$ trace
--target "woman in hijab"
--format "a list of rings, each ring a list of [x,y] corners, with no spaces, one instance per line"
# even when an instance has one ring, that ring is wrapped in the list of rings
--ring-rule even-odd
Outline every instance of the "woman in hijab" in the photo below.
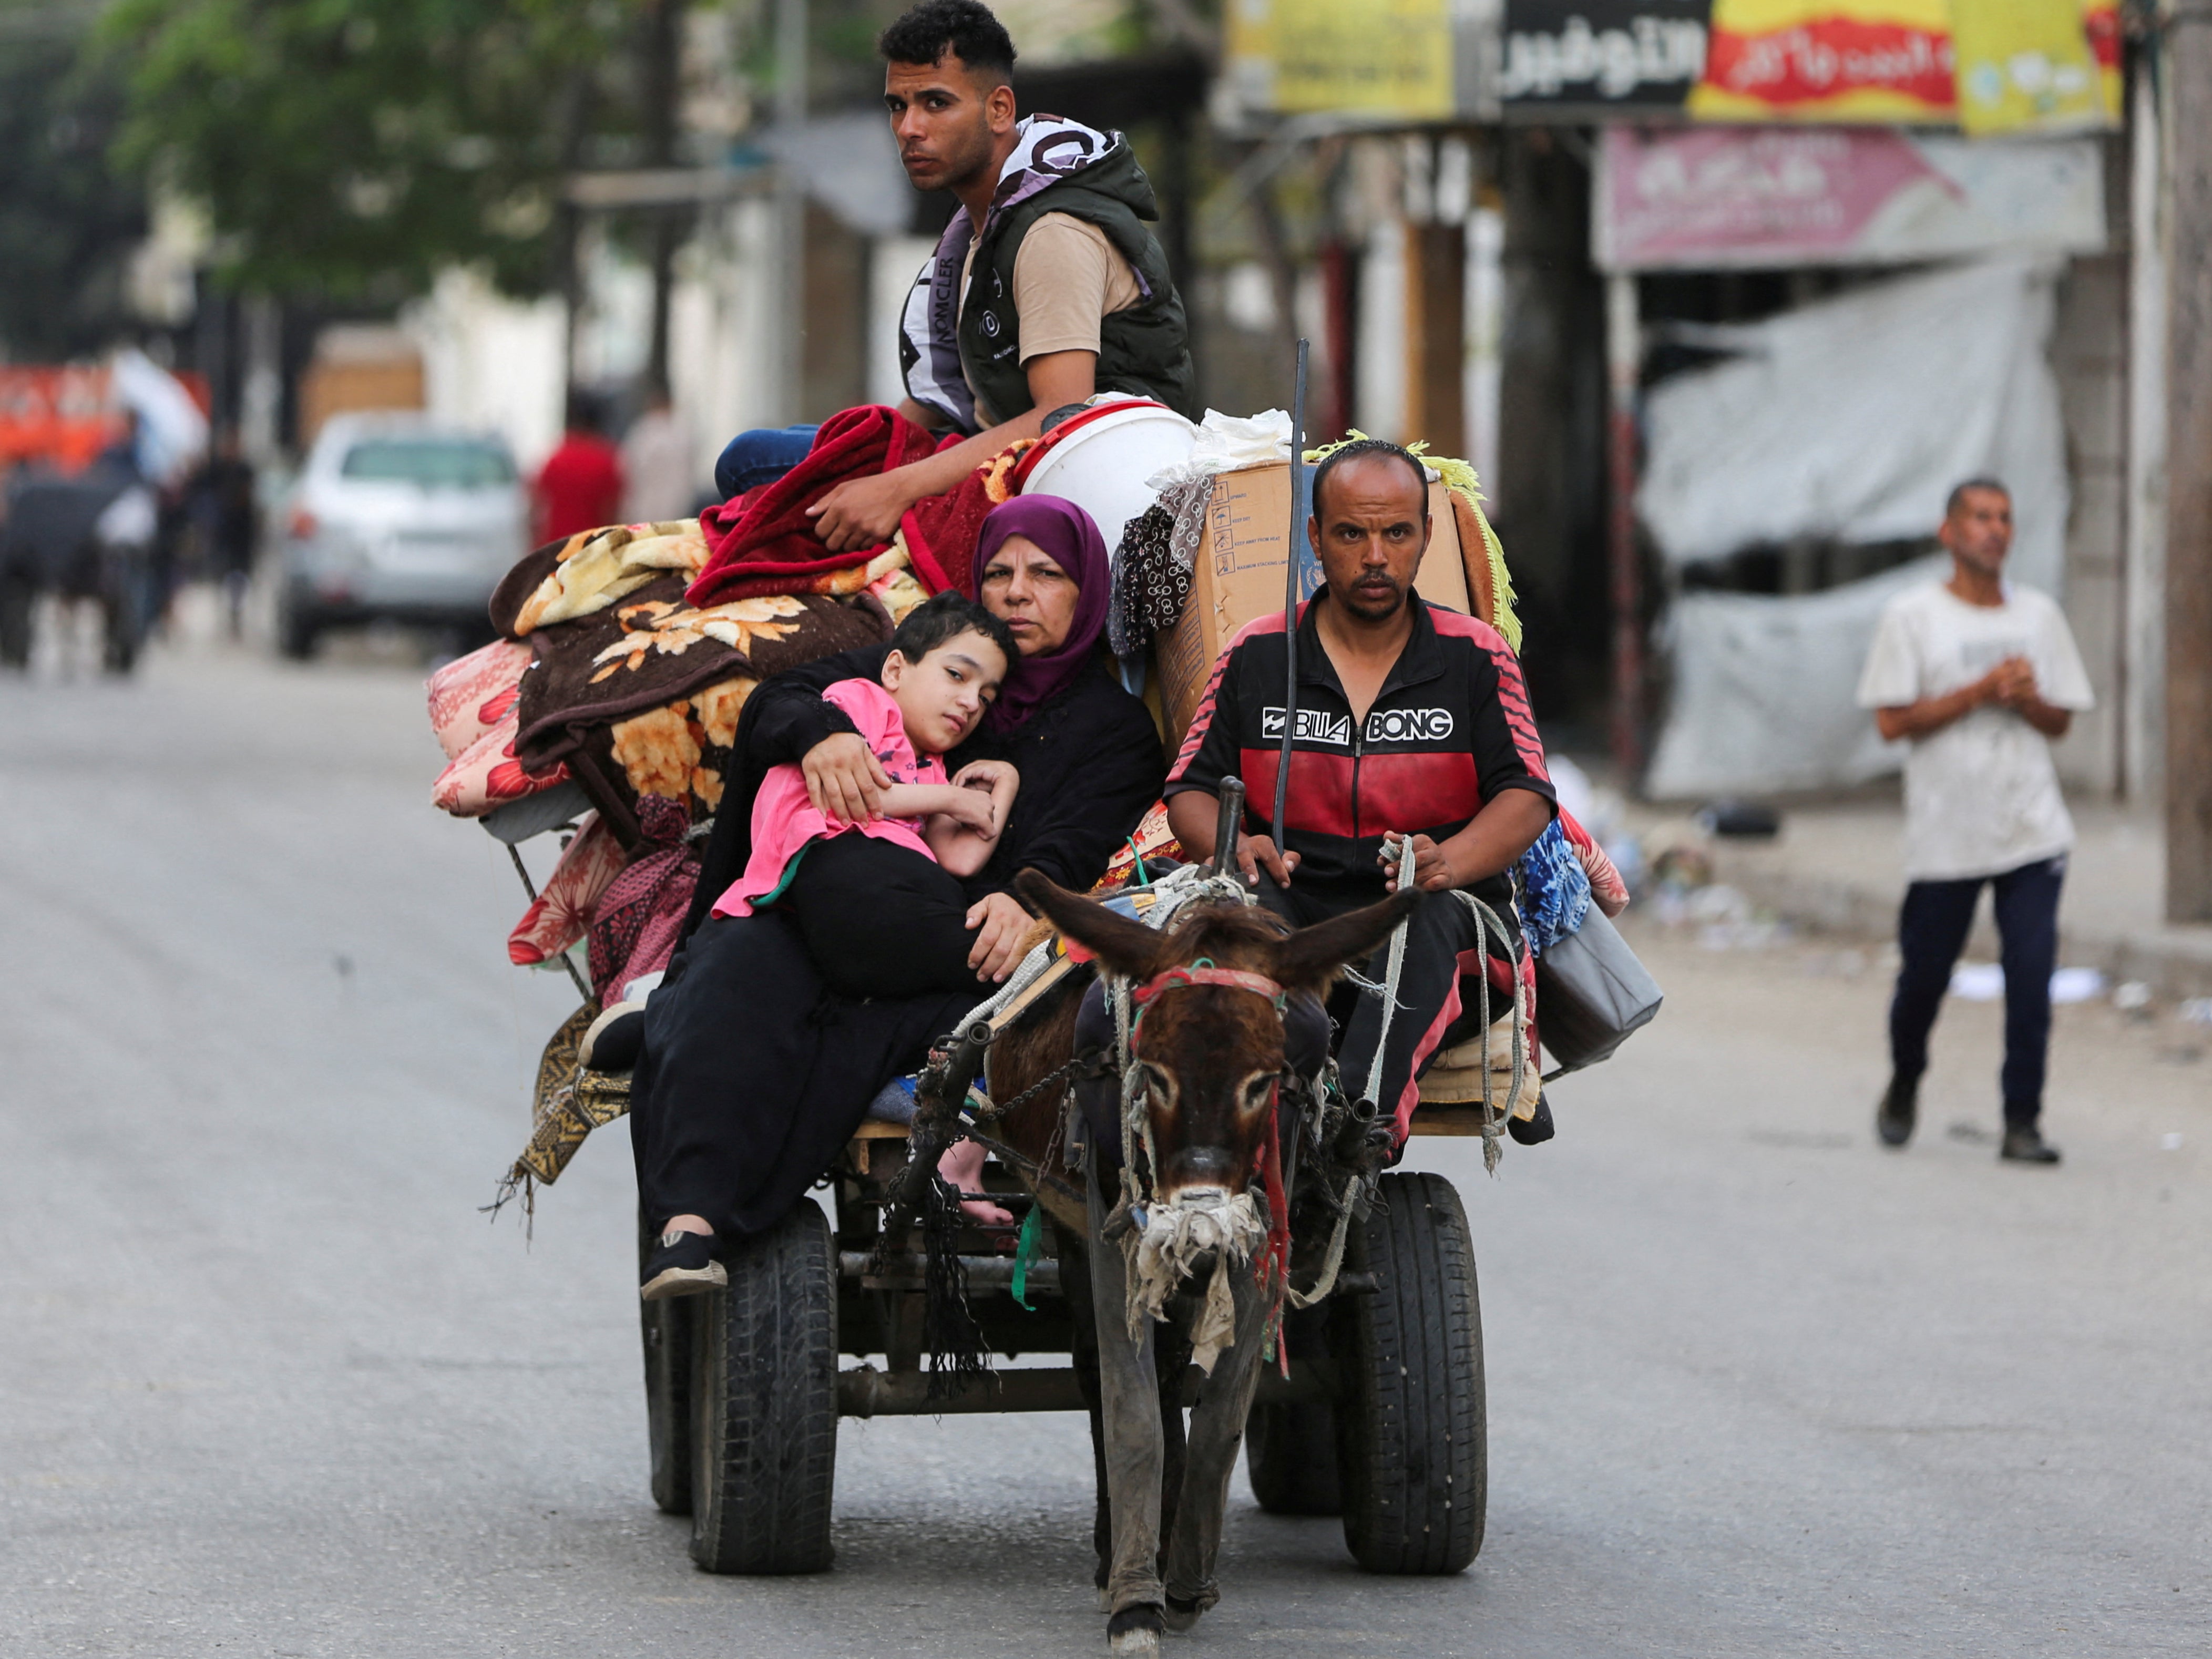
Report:
[[[683,946],[647,1009],[644,1050],[633,1080],[632,1129],[643,1212],[656,1227],[672,1216],[703,1216],[715,1229],[713,1240],[676,1239],[652,1254],[684,1264],[660,1293],[721,1282],[709,1249],[774,1225],[830,1164],[884,1084],[915,1068],[930,1043],[1012,969],[1031,919],[1009,890],[1015,874],[1031,866],[1073,891],[1089,889],[1159,794],[1165,763],[1150,713],[1110,675],[1099,651],[1110,599],[1107,554],[1097,527],[1079,506],[1053,496],[1021,496],[1001,505],[984,520],[972,569],[973,593],[1013,631],[1020,657],[977,733],[945,760],[950,771],[981,757],[1012,762],[1022,781],[994,857],[968,882],[976,994],[854,1002],[829,991],[787,919],[775,913],[708,919],[707,909],[748,862],[750,799],[769,766],[799,763],[815,805],[848,820],[872,815],[872,796],[889,781],[848,719],[819,694],[839,679],[879,677],[885,646],[839,654],[778,676],[756,690],[744,709]]]

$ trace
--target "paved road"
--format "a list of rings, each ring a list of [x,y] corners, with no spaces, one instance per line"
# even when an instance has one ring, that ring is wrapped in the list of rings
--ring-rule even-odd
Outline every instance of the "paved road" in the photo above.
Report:
[[[817,1579],[742,1582],[702,1576],[645,1495],[625,1142],[604,1135],[539,1206],[535,1242],[476,1212],[523,1135],[531,1057],[573,998],[502,960],[520,893],[489,839],[428,808],[434,761],[414,673],[367,663],[293,670],[209,652],[160,657],[135,684],[0,684],[0,1653],[31,1655],[560,1656],[1087,1654],[1102,1650],[1088,1589],[1089,1456],[1075,1416],[848,1425],[840,1446],[837,1570]],[[1219,1608],[1188,1650],[1330,1655],[2134,1655],[2205,1650],[2212,1503],[2203,1396],[2212,1370],[2212,1061],[2172,1019],[2130,1026],[2106,1009],[2063,1010],[2051,1131],[2069,1155],[2058,1172],[2009,1169],[1946,1126],[1990,1122],[1996,1011],[1968,1006],[1947,1016],[1925,1140],[1899,1158],[1869,1145],[1881,986],[1809,945],[1727,955],[1643,934],[1673,1000],[1621,1063],[1558,1089],[1561,1139],[1510,1156],[1493,1182],[1458,1144],[1420,1146],[1468,1196],[1485,1274],[1493,1456],[1488,1545],[1471,1571],[1450,1581],[1376,1581],[1352,1569],[1333,1523],[1264,1517],[1237,1484]]]

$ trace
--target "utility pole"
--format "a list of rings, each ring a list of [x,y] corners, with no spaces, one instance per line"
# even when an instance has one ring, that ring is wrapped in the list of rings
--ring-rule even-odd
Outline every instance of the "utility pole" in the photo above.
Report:
[[[1614,271],[1606,276],[1606,339],[1608,398],[1607,434],[1608,502],[1607,545],[1612,617],[1612,669],[1611,750],[1623,790],[1636,789],[1643,771],[1645,714],[1644,692],[1645,673],[1642,569],[1635,529],[1634,502],[1638,456],[1636,401],[1643,358],[1638,278],[1632,272]]]
[[[777,240],[781,284],[777,333],[782,421],[806,420],[811,411],[803,408],[805,373],[806,198],[805,182],[796,159],[801,151],[800,133],[807,115],[808,0],[775,0],[776,75],[775,123],[781,135],[777,196]]]
[[[2172,922],[2212,922],[2212,0],[2169,0],[2164,54],[2172,173],[2168,299],[2168,474],[2166,574],[2166,918]]]
[[[684,0],[647,0],[641,22],[640,83],[647,167],[666,170],[677,164]],[[651,222],[653,295],[647,371],[647,383],[664,391],[670,386],[670,315],[676,255],[690,218],[682,206],[672,205],[653,210]]]

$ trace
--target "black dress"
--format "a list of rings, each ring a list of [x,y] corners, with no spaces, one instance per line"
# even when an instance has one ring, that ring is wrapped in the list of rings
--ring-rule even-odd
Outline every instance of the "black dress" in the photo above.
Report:
[[[776,1224],[830,1164],[884,1082],[913,1070],[980,996],[963,994],[854,1000],[829,990],[788,919],[770,909],[745,918],[711,918],[708,912],[749,861],[750,803],[769,766],[797,760],[825,736],[854,728],[819,692],[837,679],[878,677],[887,647],[826,658],[765,682],[749,699],[725,775],[725,787],[683,944],[647,1011],[645,1047],[633,1079],[631,1123],[642,1209],[655,1225],[681,1212],[702,1215],[725,1239],[756,1234]],[[981,732],[946,759],[949,771],[978,757],[1012,761],[1023,782],[993,860],[966,884],[974,897],[1008,888],[1019,870],[1033,866],[1064,887],[1087,889],[1160,793],[1165,766],[1158,734],[1143,705],[1095,664],[1014,732]]]

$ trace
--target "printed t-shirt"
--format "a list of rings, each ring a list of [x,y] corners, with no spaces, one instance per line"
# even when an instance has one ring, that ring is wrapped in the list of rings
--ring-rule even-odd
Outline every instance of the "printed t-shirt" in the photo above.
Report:
[[[1911,744],[1905,770],[1906,874],[1910,880],[1939,880],[1996,875],[2057,855],[2073,845],[2074,830],[2059,788],[2047,739],[2013,710],[1989,704]],[[2039,592],[2008,586],[1999,606],[1972,605],[1938,582],[1898,594],[1883,611],[1858,689],[1857,702],[1864,708],[1901,707],[1966,686],[2008,658],[2025,657],[2033,666],[2039,696],[2054,707],[2079,711],[2094,707],[2094,696],[2072,635],[2057,604]]]
[[[1097,227],[1068,214],[1046,213],[1033,222],[1017,249],[1013,276],[1013,303],[1019,321],[1018,362],[1024,366],[1037,356],[1066,350],[1100,351],[1102,318],[1138,304],[1142,295],[1133,266]],[[971,240],[963,264],[960,291],[963,307],[976,244]],[[997,424],[999,417],[978,405],[978,420],[986,427]]]
[[[922,835],[923,819],[886,817],[854,824],[819,811],[811,803],[800,765],[788,762],[769,768],[754,799],[751,817],[751,855],[743,875],[715,902],[711,913],[717,916],[744,916],[781,893],[799,858],[814,840],[854,830],[907,848],[936,861]],[[902,716],[892,695],[877,682],[857,678],[832,683],[822,696],[846,714],[894,784],[945,784],[948,779],[939,757],[917,756],[904,730]]]

